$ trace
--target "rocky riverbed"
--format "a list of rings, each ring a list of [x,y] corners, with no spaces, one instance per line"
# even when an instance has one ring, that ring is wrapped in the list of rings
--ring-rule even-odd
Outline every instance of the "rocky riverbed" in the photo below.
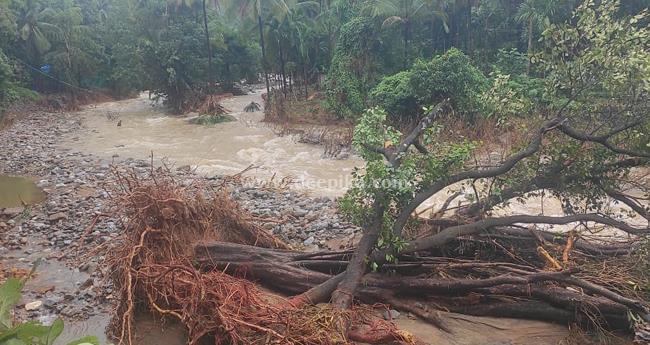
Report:
[[[120,232],[120,222],[107,213],[113,179],[112,168],[133,169],[136,173],[146,175],[151,171],[151,160],[144,157],[116,157],[111,161],[69,149],[62,149],[57,144],[64,138],[73,136],[83,138],[86,130],[78,115],[62,113],[35,113],[25,117],[0,133],[0,174],[29,177],[46,193],[43,203],[0,209],[0,269],[8,270],[12,268],[29,269],[35,260],[43,259],[36,274],[28,283],[18,316],[36,318],[46,321],[62,316],[67,319],[82,319],[106,312],[113,298],[111,287],[104,279],[101,251],[92,251],[102,244],[114,240]],[[231,183],[228,187],[233,198],[249,211],[256,222],[297,248],[308,250],[323,248],[337,249],[354,237],[358,229],[347,223],[337,214],[335,201],[327,197],[312,197],[299,192],[250,184]],[[170,169],[175,176],[189,182],[197,178],[212,186],[220,185],[222,178],[218,176],[209,178],[195,174],[189,166]]]

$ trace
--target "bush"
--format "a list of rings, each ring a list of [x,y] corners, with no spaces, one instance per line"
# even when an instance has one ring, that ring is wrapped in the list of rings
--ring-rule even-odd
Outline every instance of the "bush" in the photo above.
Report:
[[[392,115],[401,117],[412,116],[421,112],[421,106],[419,105],[411,82],[412,72],[408,71],[403,71],[394,75],[385,77],[369,94],[370,103],[374,105],[382,108]]]
[[[366,107],[366,98],[371,86],[375,84],[375,77],[373,73],[378,62],[379,50],[379,42],[377,38],[377,28],[371,19],[363,17],[357,17],[342,26],[340,30],[340,34],[327,78],[326,84],[327,108],[341,118],[355,118],[361,115]]]
[[[416,118],[421,115],[423,107],[433,105],[449,97],[457,112],[469,117],[481,110],[481,96],[490,83],[480,70],[473,65],[470,59],[459,50],[452,48],[444,54],[436,57],[428,62],[420,61],[416,62],[411,70],[400,72],[394,75],[386,77],[370,92],[372,105],[383,107],[394,117],[403,118]]]
[[[457,49],[453,48],[442,55],[435,57],[429,62],[416,62],[412,69],[411,86],[415,91],[415,95],[420,105],[425,106],[435,104],[447,98],[451,100],[454,109],[465,115],[470,115],[476,113],[480,110],[480,95],[488,86],[488,80],[478,68],[474,66],[470,58]]]
[[[36,100],[39,95],[34,91],[21,87],[16,81],[16,77],[14,71],[14,67],[8,57],[0,49],[0,115],[6,107],[11,103],[23,100]]]
[[[339,118],[354,118],[363,112],[365,105],[364,96],[365,94],[363,84],[359,78],[351,71],[352,59],[338,52],[333,58],[331,67],[327,77],[326,94],[326,106],[331,111]]]
[[[12,81],[13,75],[11,66],[8,59],[4,53],[0,49],[0,107],[6,103],[8,97],[7,93],[12,86]]]
[[[481,99],[484,109],[484,114],[488,117],[493,117],[498,119],[500,124],[509,117],[520,116],[529,113],[533,106],[533,102],[525,95],[525,91],[523,85],[511,79],[511,75],[494,73],[490,75],[493,79],[492,87],[482,94]]]

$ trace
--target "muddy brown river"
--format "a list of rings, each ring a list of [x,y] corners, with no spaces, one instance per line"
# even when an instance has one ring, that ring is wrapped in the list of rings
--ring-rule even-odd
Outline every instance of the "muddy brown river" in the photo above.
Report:
[[[147,158],[153,153],[156,161],[166,157],[174,166],[190,165],[203,175],[235,174],[253,165],[254,169],[247,172],[247,176],[259,181],[278,180],[289,177],[293,182],[292,187],[314,195],[336,197],[341,196],[350,185],[353,168],[363,166],[363,161],[353,155],[350,159],[338,160],[323,157],[323,147],[300,143],[292,136],[277,136],[263,120],[263,111],[247,113],[242,110],[252,102],[262,103],[261,91],[258,90],[248,95],[231,97],[222,101],[236,121],[207,126],[190,124],[191,117],[180,117],[167,114],[162,106],[153,104],[145,92],[137,98],[91,106],[80,112],[88,131],[80,135],[68,138],[62,142],[63,148],[95,155],[110,160],[118,161],[125,158]],[[524,202],[513,201],[509,206],[497,210],[497,214],[563,215],[561,203],[553,197],[536,198]],[[423,204],[417,211],[425,215],[443,203],[452,192],[459,190],[465,190],[455,202],[467,202],[472,196],[472,187],[458,183],[439,193]],[[626,206],[611,202],[609,206],[611,211],[634,225],[648,225],[641,218],[627,219]],[[550,227],[554,230],[565,231],[575,228],[576,224]]]
[[[262,104],[260,91],[244,96],[236,96],[222,101],[222,105],[231,111],[236,121],[207,126],[191,124],[188,118],[167,115],[160,106],[153,106],[145,93],[134,99],[105,103],[85,109],[80,113],[85,119],[84,123],[89,129],[88,133],[64,141],[63,146],[69,149],[93,154],[107,159],[136,158],[147,158],[153,153],[156,158],[167,158],[177,166],[190,165],[200,173],[207,175],[222,174],[235,174],[254,164],[256,168],[247,174],[260,180],[292,178],[295,188],[312,192],[320,196],[341,196],[349,184],[349,177],[354,167],[364,164],[357,158],[339,160],[323,158],[323,147],[298,143],[293,136],[277,136],[262,120],[264,114],[260,111],[248,113],[242,110],[253,101]],[[121,120],[121,126],[116,125]]]

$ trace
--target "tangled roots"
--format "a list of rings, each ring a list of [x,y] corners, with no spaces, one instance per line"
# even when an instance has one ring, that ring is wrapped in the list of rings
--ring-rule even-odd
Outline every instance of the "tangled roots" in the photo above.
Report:
[[[124,218],[124,233],[109,255],[108,261],[112,274],[111,278],[120,301],[109,327],[109,333],[121,344],[133,345],[133,323],[136,309],[147,309],[158,315],[176,318],[188,329],[188,344],[198,344],[201,339],[210,338],[214,344],[347,344],[348,337],[366,340],[363,336],[371,333],[382,342],[389,341],[413,342],[407,334],[400,332],[390,323],[371,319],[369,307],[341,311],[328,305],[310,306],[294,306],[282,297],[262,291],[250,281],[218,271],[202,272],[195,268],[192,262],[192,246],[196,241],[215,240],[273,248],[288,248],[284,243],[247,220],[246,215],[223,189],[213,190],[197,185],[184,186],[173,179],[169,173],[152,171],[152,177],[144,180],[133,173],[116,172],[118,191],[114,199],[114,206]],[[341,321],[359,327],[370,327],[372,332],[353,330],[347,335],[340,326]]]

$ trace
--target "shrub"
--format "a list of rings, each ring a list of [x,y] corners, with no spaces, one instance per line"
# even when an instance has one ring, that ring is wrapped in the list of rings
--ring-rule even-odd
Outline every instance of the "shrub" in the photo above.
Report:
[[[529,112],[533,106],[533,102],[526,95],[522,85],[512,79],[510,75],[504,74],[494,73],[490,75],[493,79],[492,86],[481,95],[481,100],[484,107],[484,114],[488,117],[492,117],[497,118],[500,124],[509,117],[521,116]]]
[[[326,105],[329,110],[336,114],[337,118],[353,118],[362,113],[365,107],[364,94],[365,94],[363,84],[359,78],[351,71],[352,59],[338,52],[333,58],[331,67],[327,77],[326,94]]]
[[[341,118],[355,118],[361,115],[366,107],[366,98],[371,86],[375,84],[374,72],[378,63],[377,58],[379,54],[379,43],[377,39],[377,30],[376,25],[371,19],[363,17],[356,17],[341,27],[340,34],[327,78],[326,84],[327,108]]]
[[[421,112],[421,108],[415,95],[416,92],[412,86],[411,80],[412,74],[410,71],[403,71],[396,74],[383,78],[381,82],[370,92],[370,103],[374,105],[382,108],[392,115],[402,117],[415,115]]]
[[[415,91],[415,95],[420,105],[433,105],[448,97],[455,109],[465,115],[470,115],[480,110],[480,96],[488,85],[488,80],[482,72],[472,64],[472,60],[456,48],[452,48],[442,55],[435,57],[429,62],[416,62],[412,69],[411,86]]]
[[[16,76],[14,72],[14,67],[8,57],[0,49],[0,115],[8,104],[22,100],[34,100],[38,98],[38,93],[20,86],[16,81]]]
[[[416,62],[411,70],[401,72],[384,78],[370,93],[372,105],[383,107],[394,117],[403,118],[416,118],[421,115],[423,107],[433,105],[447,98],[451,100],[453,106],[461,114],[469,117],[481,109],[481,96],[488,87],[488,80],[479,69],[473,65],[470,59],[459,50],[452,48],[444,54],[433,58],[430,62],[420,61]]]

